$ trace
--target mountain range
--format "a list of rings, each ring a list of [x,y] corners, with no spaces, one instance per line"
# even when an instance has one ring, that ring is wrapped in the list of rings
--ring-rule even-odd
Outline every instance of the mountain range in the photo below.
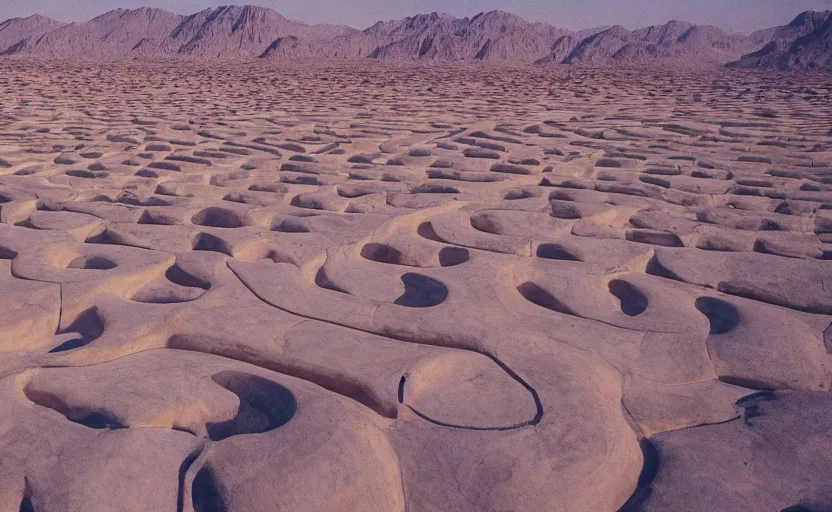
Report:
[[[464,19],[441,13],[422,14],[399,20],[381,21],[362,31],[345,25],[307,24],[285,18],[269,8],[250,6],[223,6],[184,16],[156,8],[117,9],[83,23],[64,23],[39,15],[0,22],[0,55],[52,59],[119,60],[181,58],[238,60],[243,59],[282,60],[288,59],[343,60],[358,59],[453,62],[478,61],[514,64],[612,66],[636,66],[653,65],[681,67],[723,66],[758,69],[832,71],[832,12],[805,11],[787,25],[761,30],[747,35],[726,32],[716,27],[676,21],[631,31],[619,25],[579,31],[558,28],[548,24],[527,21],[511,13],[496,10]]]

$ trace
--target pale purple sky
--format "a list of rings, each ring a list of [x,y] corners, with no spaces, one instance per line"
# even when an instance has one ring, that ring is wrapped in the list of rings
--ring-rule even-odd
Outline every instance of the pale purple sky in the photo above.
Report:
[[[379,20],[396,19],[415,14],[436,11],[447,12],[460,16],[471,16],[479,12],[497,9],[513,12],[530,21],[543,21],[563,28],[580,29],[604,25],[621,24],[630,29],[662,23],[674,19],[700,24],[712,24],[727,30],[746,32],[787,23],[802,11],[832,9],[832,0],[400,0],[248,0],[90,0],[0,0],[0,20],[39,13],[63,21],[83,21],[115,8],[158,7],[184,14],[188,14],[219,5],[251,3],[271,8],[290,18],[312,23],[343,23],[362,29]]]

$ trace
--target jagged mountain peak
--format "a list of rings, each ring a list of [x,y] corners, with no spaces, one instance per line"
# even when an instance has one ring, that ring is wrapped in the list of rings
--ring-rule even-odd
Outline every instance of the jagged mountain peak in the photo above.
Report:
[[[662,25],[657,25],[634,31],[633,34],[640,38],[650,40],[653,42],[672,42],[679,38],[695,26],[690,23],[676,20],[672,20]]]
[[[14,20],[27,22],[38,23],[56,23],[61,24],[62,22],[53,19],[43,15],[39,14],[34,14],[27,17],[18,18],[14,18],[7,21],[12,21]]]
[[[134,9],[122,9],[124,8],[115,9],[90,20],[88,23],[97,24],[105,24],[113,22],[117,20],[122,23],[133,20],[140,21],[147,21],[151,22],[166,19],[182,19],[181,15],[163,9],[146,7]]]
[[[519,16],[515,14],[503,11],[495,10],[478,14],[469,21],[470,27],[481,27],[489,29],[498,29],[503,32],[508,30],[529,27],[531,24]]]
[[[618,37],[625,36],[629,36],[632,32],[621,25],[615,25],[597,34],[597,36],[607,37],[611,36]]]
[[[801,13],[792,20],[788,25],[791,27],[800,27],[808,25],[818,25],[824,23],[832,14],[832,10],[828,10],[824,11],[806,11]]]
[[[51,25],[55,26],[59,25],[63,25],[66,23],[61,22],[40,14],[36,14],[26,17],[19,17],[13,18],[0,22],[0,27],[4,27],[12,25],[23,26],[28,26]]]
[[[481,12],[474,16],[471,20],[472,22],[478,20],[512,20],[525,22],[525,20],[518,15],[510,12],[499,10],[493,10],[485,12]]]

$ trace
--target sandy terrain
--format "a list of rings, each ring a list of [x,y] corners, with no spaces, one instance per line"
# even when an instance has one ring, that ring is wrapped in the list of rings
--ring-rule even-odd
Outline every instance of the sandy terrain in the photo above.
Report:
[[[5,60],[0,69],[0,512],[145,511],[406,511],[813,511],[832,510],[832,399],[829,394],[832,339],[832,92],[829,77],[724,72],[699,75],[628,71],[411,68],[376,65],[324,69],[184,64],[57,65]]]

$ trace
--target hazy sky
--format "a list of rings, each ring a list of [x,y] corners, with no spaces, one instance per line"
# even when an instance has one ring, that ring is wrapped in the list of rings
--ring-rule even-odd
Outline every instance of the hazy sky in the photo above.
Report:
[[[802,11],[832,9],[832,0],[399,0],[262,0],[256,1],[236,0],[0,0],[0,20],[39,13],[64,21],[82,21],[115,8],[158,7],[184,14],[190,14],[206,8],[232,3],[240,4],[249,3],[271,8],[290,18],[312,23],[344,23],[359,28],[365,28],[375,21],[401,18],[412,14],[436,11],[447,12],[460,16],[471,16],[479,12],[497,9],[513,12],[530,21],[544,21],[563,28],[579,29],[602,25],[620,24],[631,29],[678,19],[701,24],[712,24],[728,30],[747,32],[766,27],[785,24]]]

